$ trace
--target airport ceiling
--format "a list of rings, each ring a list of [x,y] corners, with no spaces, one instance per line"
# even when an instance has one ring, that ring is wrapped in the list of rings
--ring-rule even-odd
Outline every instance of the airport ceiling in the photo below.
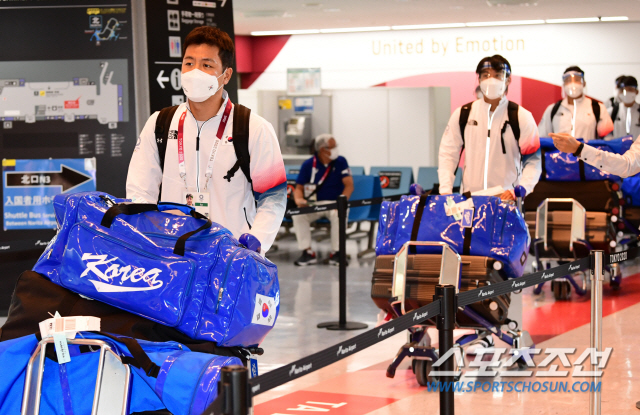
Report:
[[[296,30],[413,25],[480,22],[508,21],[627,16],[630,21],[640,21],[640,0],[233,0],[235,33],[247,35],[255,31]]]

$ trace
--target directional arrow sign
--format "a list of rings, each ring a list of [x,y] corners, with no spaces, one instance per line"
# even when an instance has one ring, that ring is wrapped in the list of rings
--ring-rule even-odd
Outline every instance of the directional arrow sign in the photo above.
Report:
[[[159,74],[157,78],[157,82],[158,82],[162,89],[165,89],[165,85],[164,84],[165,82],[169,82],[169,77],[167,77],[163,76],[164,72],[164,70],[160,70]]]
[[[92,179],[93,178],[78,171],[61,164],[61,170],[57,172],[6,172],[6,187],[46,187],[61,186],[63,193]]]

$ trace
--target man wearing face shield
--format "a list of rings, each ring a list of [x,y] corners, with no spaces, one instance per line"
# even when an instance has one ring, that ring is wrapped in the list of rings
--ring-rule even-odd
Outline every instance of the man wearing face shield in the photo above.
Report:
[[[482,98],[456,109],[451,116],[440,143],[438,172],[441,194],[448,194],[452,192],[455,175],[463,149],[465,153],[462,186],[461,192],[472,192],[484,190],[499,186],[505,191],[500,195],[503,200],[515,200],[514,190],[516,186],[522,185],[528,193],[532,192],[541,174],[540,142],[535,120],[530,112],[507,99],[505,95],[511,80],[511,66],[505,58],[499,55],[482,58],[476,69],[482,94]]]
[[[584,88],[586,84],[583,70],[576,66],[571,66],[565,70],[563,77],[563,90],[566,98],[548,106],[539,124],[539,132],[541,137],[547,137],[551,133],[569,133],[574,136],[582,138],[587,142],[594,139],[603,138],[613,131],[613,123],[603,104],[584,95]]]
[[[609,111],[614,124],[614,132],[607,137],[612,139],[630,135],[635,139],[640,135],[640,105],[635,101],[638,93],[638,83],[635,77],[629,76],[623,76],[618,83],[617,97],[618,101],[613,104]]]
[[[322,134],[315,138],[314,144],[315,152],[314,156],[303,163],[297,178],[293,196],[297,207],[305,207],[311,204],[323,204],[335,202],[340,195],[344,195],[349,199],[354,189],[353,179],[346,159],[340,155],[336,139],[330,134]],[[329,261],[330,265],[338,265],[339,253],[339,220],[337,210],[327,211],[309,214],[292,216],[293,225],[301,255],[293,264],[300,266],[312,265],[317,263],[317,255],[311,248],[311,236],[310,227],[311,223],[321,218],[328,218],[331,223],[331,251]]]
[[[229,229],[246,246],[264,254],[272,244],[281,225],[286,205],[286,175],[278,140],[271,124],[261,117],[241,106],[233,104],[224,88],[231,78],[234,55],[234,45],[229,35],[217,28],[203,26],[195,29],[184,39],[181,83],[188,102],[172,108],[174,114],[167,108],[152,114],[143,129],[132,156],[127,177],[127,197],[138,203],[156,203],[160,201],[185,203],[187,195],[191,196],[196,210]],[[234,135],[244,139],[233,140]],[[236,113],[238,122],[234,129]]]
[[[606,102],[606,106],[608,111],[614,104],[621,102],[620,101],[618,97],[618,91],[620,82],[625,76],[626,75],[622,75],[618,77],[617,77],[614,83],[615,85],[613,92],[613,96],[609,98]]]

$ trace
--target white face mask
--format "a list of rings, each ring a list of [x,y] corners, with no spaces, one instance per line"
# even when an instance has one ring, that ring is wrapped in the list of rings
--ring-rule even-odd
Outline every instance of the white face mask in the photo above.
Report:
[[[339,151],[337,145],[335,148],[329,149],[330,153],[329,158],[332,160],[336,160],[339,155]]]
[[[578,83],[571,83],[564,86],[564,90],[566,95],[571,98],[578,98],[583,95],[583,90],[584,86],[582,84]]]
[[[181,82],[183,90],[188,99],[194,102],[202,102],[212,96],[221,89],[224,85],[219,85],[218,80],[224,73],[217,77],[214,75],[210,75],[198,69],[194,69],[181,75]]]
[[[500,80],[496,78],[489,78],[480,82],[480,87],[483,94],[487,99],[492,100],[500,98],[504,94],[506,86],[505,84],[505,80]]]
[[[624,91],[620,93],[619,92],[619,97],[620,101],[626,104],[630,104],[634,103],[636,99],[637,93],[633,92]]]

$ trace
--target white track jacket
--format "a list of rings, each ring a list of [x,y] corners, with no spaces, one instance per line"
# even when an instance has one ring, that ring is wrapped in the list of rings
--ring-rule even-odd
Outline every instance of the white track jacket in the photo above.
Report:
[[[208,192],[210,197],[210,219],[228,228],[237,239],[243,232],[256,236],[261,243],[263,255],[270,248],[281,225],[286,206],[286,175],[278,140],[271,124],[253,112],[250,117],[249,138],[250,168],[254,191],[261,194],[256,203],[252,188],[240,168],[228,182],[224,177],[237,160],[232,140],[233,114],[232,110],[214,161],[212,176],[205,191],[205,175],[207,163],[228,98],[225,91],[224,101],[217,115],[204,123],[201,128],[199,158],[196,151],[197,122],[188,108],[188,103],[180,104],[172,120],[167,147],[163,173],[160,167],[155,135],[155,125],[159,112],[152,114],[141,133],[131,159],[127,179],[127,197],[138,203],[157,203],[161,183],[162,189],[161,201],[184,203],[183,192]],[[177,134],[179,118],[186,111],[184,126],[184,147],[187,187],[180,176],[178,163]]]
[[[539,133],[541,137],[549,137],[549,133],[572,133],[572,125],[575,109],[575,137],[579,138],[583,138],[585,142],[595,139],[602,138],[612,132],[614,128],[611,118],[604,104],[599,102],[600,110],[600,119],[596,120],[593,111],[591,98],[584,97],[574,100],[574,105],[569,106],[568,102],[565,96],[552,121],[551,119],[551,113],[555,103],[548,106],[544,113],[539,125]],[[596,134],[596,123],[597,121],[597,137]]]
[[[503,97],[493,114],[490,114],[490,105],[482,99],[473,102],[465,130],[465,149],[462,191],[478,191],[501,185],[506,190],[512,190],[518,185],[524,186],[528,194],[532,192],[539,179],[541,172],[540,142],[537,128],[532,114],[519,105],[518,115],[520,134],[519,142],[516,141],[510,126],[507,126],[504,135],[504,153],[501,132],[508,119],[508,99]],[[451,193],[454,181],[454,173],[458,165],[463,144],[459,123],[461,108],[457,108],[452,114],[441,141],[439,151],[439,165],[438,172],[441,194]]]

